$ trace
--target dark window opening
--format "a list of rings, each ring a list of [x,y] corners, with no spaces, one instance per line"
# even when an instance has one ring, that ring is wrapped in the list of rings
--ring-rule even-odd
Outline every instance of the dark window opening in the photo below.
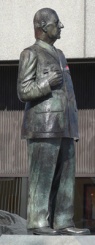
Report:
[[[95,59],[68,59],[68,62],[73,82],[74,88],[77,104],[78,109],[94,109],[95,107],[95,99],[94,95],[95,91]],[[24,110],[24,108],[25,104],[19,101],[19,100],[17,96],[17,86],[18,66],[18,61],[16,61],[2,62],[4,61],[0,62],[0,110]]]

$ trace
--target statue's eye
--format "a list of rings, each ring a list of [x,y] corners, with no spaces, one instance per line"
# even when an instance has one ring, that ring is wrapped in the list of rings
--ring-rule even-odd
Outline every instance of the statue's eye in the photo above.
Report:
[[[55,20],[55,25],[57,26],[59,21],[58,19],[56,22]]]

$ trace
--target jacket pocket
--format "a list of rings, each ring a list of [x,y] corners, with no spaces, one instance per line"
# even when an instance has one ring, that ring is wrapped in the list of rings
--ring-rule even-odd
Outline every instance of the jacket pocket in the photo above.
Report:
[[[54,97],[47,99],[49,100],[44,100],[44,101],[37,105],[36,105],[34,109],[35,113],[41,113],[56,112],[63,112],[65,109],[65,102],[64,104],[65,100],[64,102],[63,95],[62,97],[59,95],[55,94],[55,95],[52,96]]]

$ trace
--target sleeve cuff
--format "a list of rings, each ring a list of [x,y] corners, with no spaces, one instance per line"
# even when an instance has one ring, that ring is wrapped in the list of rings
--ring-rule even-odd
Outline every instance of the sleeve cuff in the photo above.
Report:
[[[52,90],[51,89],[49,82],[46,80],[40,84],[40,90],[42,91],[43,95],[47,95],[47,94],[51,93]]]

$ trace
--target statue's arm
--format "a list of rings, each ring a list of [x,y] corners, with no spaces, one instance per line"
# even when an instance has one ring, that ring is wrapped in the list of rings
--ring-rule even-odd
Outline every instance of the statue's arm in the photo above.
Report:
[[[51,93],[51,88],[47,79],[40,79],[42,80],[38,83],[37,84],[36,78],[37,60],[37,55],[35,51],[31,51],[27,49],[21,53],[19,64],[18,78],[17,85],[17,91],[19,99],[24,102],[31,100],[33,100],[44,96],[50,93]]]

